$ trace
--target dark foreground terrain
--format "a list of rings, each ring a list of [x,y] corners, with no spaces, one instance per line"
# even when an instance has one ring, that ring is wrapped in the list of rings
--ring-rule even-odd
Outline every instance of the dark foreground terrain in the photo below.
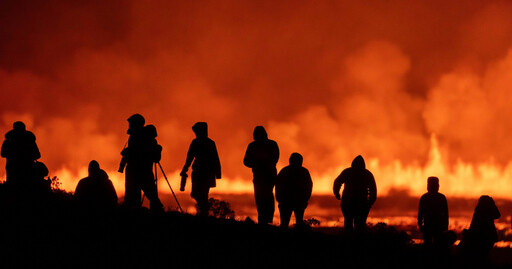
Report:
[[[241,221],[212,218],[201,218],[175,212],[153,213],[146,209],[135,210],[119,209],[97,216],[80,213],[75,209],[70,194],[60,193],[43,202],[36,200],[20,202],[4,196],[0,198],[0,268],[441,268],[432,259],[424,257],[420,246],[413,244],[408,234],[383,224],[372,226],[364,239],[358,242],[343,237],[341,231],[331,229],[328,233],[309,229],[299,230],[283,230],[274,226],[260,226],[249,220]],[[510,268],[510,264],[500,262],[499,256],[505,257],[510,254],[508,249],[497,249],[494,254],[498,259],[493,260],[492,268]],[[444,267],[448,268],[463,268],[458,257],[454,256]]]
[[[1,262],[2,268],[427,268],[429,260],[422,257],[420,246],[410,244],[408,236],[384,225],[373,227],[367,238],[361,243],[350,242],[341,236],[309,231],[284,230],[271,226],[263,227],[258,225],[212,218],[204,219],[176,213],[153,214],[145,210],[135,211],[124,211],[120,210],[109,217],[94,220],[81,216],[39,217],[29,216],[20,216],[16,219],[2,219],[0,232]],[[456,267],[456,257],[450,267]]]

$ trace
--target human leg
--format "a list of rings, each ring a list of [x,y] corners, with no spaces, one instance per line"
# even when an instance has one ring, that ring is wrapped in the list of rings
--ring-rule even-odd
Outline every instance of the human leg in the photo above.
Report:
[[[273,217],[275,209],[275,205],[273,191],[274,185],[264,182],[258,182],[254,181],[254,190],[255,198],[258,214],[258,223],[263,224],[269,224],[273,222]]]
[[[292,209],[288,206],[281,204],[279,204],[278,208],[279,208],[281,224],[280,225],[281,228],[288,228],[289,226],[290,218],[291,220]]]
[[[127,166],[125,177],[125,191],[124,204],[126,207],[133,208],[137,208],[141,206],[141,190],[139,185],[136,181],[137,177],[137,173],[128,167]]]
[[[198,210],[197,215],[202,216],[208,216],[209,214],[209,204],[208,199],[209,191],[210,187],[202,182],[198,179],[193,177],[192,182],[192,186],[191,197],[195,199],[197,204],[197,208]]]
[[[294,213],[296,221],[296,226],[299,227],[304,226],[304,216],[305,208],[303,207],[297,207],[294,209]]]

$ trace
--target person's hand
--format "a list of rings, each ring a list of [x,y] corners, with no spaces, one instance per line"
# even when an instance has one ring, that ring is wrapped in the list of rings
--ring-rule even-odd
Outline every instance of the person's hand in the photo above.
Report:
[[[419,231],[422,232],[423,232],[424,228],[422,224],[419,224]]]
[[[123,173],[124,169],[124,167],[120,166],[118,170],[119,173]]]
[[[337,200],[341,200],[340,194],[339,193],[335,193],[335,196]]]

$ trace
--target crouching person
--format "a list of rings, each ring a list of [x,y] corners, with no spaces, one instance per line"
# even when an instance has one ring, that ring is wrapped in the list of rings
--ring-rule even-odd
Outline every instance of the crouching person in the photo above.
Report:
[[[290,157],[288,166],[282,169],[277,176],[276,189],[276,198],[279,204],[279,208],[282,228],[288,228],[292,212],[294,212],[296,220],[296,227],[304,227],[304,221],[303,219],[305,210],[308,205],[308,202],[311,196],[313,183],[310,174],[308,170],[302,166],[303,158],[299,153],[293,153]]]
[[[100,168],[99,163],[94,160],[89,163],[88,172],[88,176],[80,180],[77,186],[74,194],[74,198],[80,212],[88,214],[99,215],[111,212],[117,205],[118,199],[116,191],[106,172]]]

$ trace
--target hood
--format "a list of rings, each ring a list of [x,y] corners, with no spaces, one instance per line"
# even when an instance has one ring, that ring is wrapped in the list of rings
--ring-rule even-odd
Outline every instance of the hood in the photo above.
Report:
[[[207,124],[206,122],[197,122],[192,128],[192,129],[198,138],[204,138],[208,137]]]
[[[100,169],[99,163],[95,160],[91,160],[88,167],[89,176],[92,176],[97,174]]]
[[[353,161],[351,166],[352,168],[361,169],[365,169],[365,163],[363,157],[360,155],[358,155]]]
[[[268,140],[268,135],[266,131],[263,126],[256,126],[253,133],[253,137],[255,141],[259,141]]]

